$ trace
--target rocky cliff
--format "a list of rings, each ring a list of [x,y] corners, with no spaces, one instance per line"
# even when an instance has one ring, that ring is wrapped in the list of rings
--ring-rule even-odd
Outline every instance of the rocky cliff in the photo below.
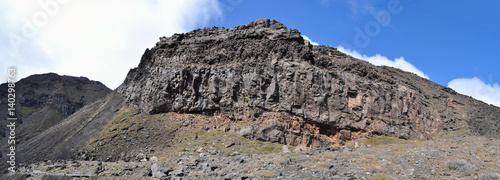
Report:
[[[319,146],[342,141],[379,134],[409,139],[425,139],[444,128],[451,129],[468,128],[458,122],[468,122],[473,124],[474,118],[484,116],[470,110],[470,101],[483,106],[491,113],[499,115],[499,109],[457,94],[454,91],[412,74],[388,67],[378,67],[339,52],[336,48],[325,46],[314,46],[302,38],[298,30],[288,28],[277,21],[260,19],[248,24],[227,29],[218,27],[200,29],[166,38],[162,37],[155,47],[146,50],[138,67],[131,70],[122,85],[116,90],[125,95],[128,101],[150,114],[172,112],[200,113],[225,117],[231,122],[261,122],[271,119],[277,120],[274,124],[267,126],[262,125],[237,128],[226,127],[247,137],[294,145],[303,144],[310,146]],[[487,134],[498,137],[498,130],[480,125]],[[499,126],[498,116],[490,116],[489,122],[495,127]]]

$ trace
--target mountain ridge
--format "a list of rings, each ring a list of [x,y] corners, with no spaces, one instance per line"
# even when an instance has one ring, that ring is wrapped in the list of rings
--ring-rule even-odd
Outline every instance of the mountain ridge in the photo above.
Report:
[[[493,173],[499,162],[493,151],[497,146],[489,144],[500,138],[500,108],[491,106],[411,73],[385,66],[379,67],[347,55],[332,47],[311,44],[303,39],[298,30],[290,29],[275,20],[261,19],[232,28],[205,28],[161,38],[155,47],[146,50],[137,67],[130,70],[122,84],[114,91],[77,111],[62,121],[17,146],[24,173],[33,176],[33,170],[42,168],[42,172],[91,172],[103,178],[157,178],[178,177],[199,178],[235,178],[239,177],[272,178],[295,178],[316,176],[326,178],[396,177],[400,179],[433,177],[440,178],[472,177],[471,173]],[[442,168],[450,162],[465,163],[461,160],[450,160],[451,157],[465,159],[481,169],[451,172],[452,167]],[[104,160],[103,167],[95,161]],[[378,146],[380,141],[388,146]]]
[[[111,92],[105,85],[97,81],[92,81],[85,77],[61,76],[55,73],[48,73],[44,74],[35,74],[22,79],[16,82],[16,112],[18,121],[21,125],[21,129],[18,133],[18,138],[23,139],[26,134],[22,126],[31,126],[27,127],[32,135],[45,130],[55,124],[72,114],[84,106],[102,97]],[[7,95],[7,83],[0,84],[0,92]],[[6,96],[0,99],[0,105],[6,105]],[[7,113],[1,113],[2,120],[7,118]]]
[[[274,112],[281,113],[281,122],[273,129],[266,130],[279,134],[278,142],[292,145],[303,144],[310,146],[324,146],[332,143],[380,134],[408,139],[426,139],[443,128],[459,128],[459,124],[450,122],[465,122],[486,128],[487,132],[482,134],[498,136],[498,131],[490,126],[479,125],[473,120],[465,119],[465,114],[470,113],[468,104],[473,101],[447,88],[413,74],[389,67],[378,67],[340,52],[336,48],[320,45],[315,47],[302,38],[298,30],[288,28],[277,21],[266,19],[261,19],[247,24],[227,29],[218,27],[198,29],[187,33],[176,34],[168,38],[162,37],[155,47],[146,50],[138,67],[131,70],[122,84],[116,90],[125,95],[127,101],[151,114],[174,112],[224,114],[232,120],[255,121],[262,112]],[[302,129],[306,126],[311,126],[310,130],[298,133],[292,133],[294,128]],[[289,128],[289,124],[294,118],[299,127]],[[237,115],[233,112],[239,108],[248,113]],[[499,126],[494,119],[490,125]],[[250,137],[259,132],[250,132]],[[495,112],[495,108],[487,107]]]

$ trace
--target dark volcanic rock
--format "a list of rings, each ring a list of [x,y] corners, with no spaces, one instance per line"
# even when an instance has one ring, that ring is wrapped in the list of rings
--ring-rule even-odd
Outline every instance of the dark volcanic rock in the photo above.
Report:
[[[94,101],[107,95],[111,90],[101,83],[97,81],[92,81],[85,77],[81,77],[61,76],[54,73],[48,73],[46,74],[33,75],[16,82],[16,88],[18,97],[17,102],[19,106],[39,108],[45,106],[50,106],[58,110],[63,115],[68,116],[75,112],[82,107]],[[3,92],[7,90],[7,84],[1,84],[1,91]]]
[[[250,138],[296,145],[301,144],[319,146],[333,142],[340,142],[373,134],[383,134],[407,139],[411,138],[424,139],[442,129],[444,120],[446,127],[459,127],[449,120],[464,121],[477,115],[473,114],[465,118],[463,114],[468,112],[466,105],[472,101],[448,89],[412,74],[388,67],[378,67],[346,55],[331,47],[323,46],[313,46],[302,38],[297,30],[288,28],[274,20],[260,19],[246,25],[230,28],[205,28],[182,34],[176,34],[168,38],[162,37],[154,48],[146,50],[138,67],[131,70],[117,91],[125,95],[128,101],[138,106],[148,113],[181,112],[216,114],[225,114],[233,120],[259,120],[259,116],[268,113],[276,113],[280,123],[270,127],[251,127],[238,131],[243,135]],[[487,113],[499,115],[499,108],[490,107]],[[494,135],[498,137],[498,129]]]

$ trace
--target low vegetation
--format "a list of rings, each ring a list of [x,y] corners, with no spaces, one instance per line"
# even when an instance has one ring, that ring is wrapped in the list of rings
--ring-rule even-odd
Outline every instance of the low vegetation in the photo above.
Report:
[[[359,143],[357,144],[363,144],[373,146],[383,145],[390,144],[410,144],[414,142],[411,140],[406,140],[388,136],[383,135],[379,136],[380,135],[375,135],[369,138],[365,138],[359,139],[348,144],[349,146],[353,146],[356,141]]]
[[[66,116],[62,114],[57,110],[56,109],[51,109],[43,122],[40,130],[45,130],[57,124],[63,120]]]
[[[450,170],[457,171],[470,171],[472,169],[472,165],[466,161],[462,159],[456,159],[447,162],[446,165]]]

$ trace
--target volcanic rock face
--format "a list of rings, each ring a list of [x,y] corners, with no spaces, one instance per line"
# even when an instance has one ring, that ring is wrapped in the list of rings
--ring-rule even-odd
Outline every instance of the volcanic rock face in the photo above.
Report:
[[[264,121],[275,118],[278,122],[268,127],[251,127],[232,130],[250,138],[295,145],[321,146],[327,144],[377,134],[382,134],[408,139],[412,138],[425,139],[443,128],[443,117],[447,121],[459,115],[464,102],[454,101],[459,107],[451,110],[443,99],[449,98],[454,92],[442,91],[443,87],[412,74],[388,67],[377,67],[363,61],[355,59],[327,46],[314,46],[303,39],[297,30],[288,28],[275,20],[259,20],[246,25],[230,28],[205,28],[182,34],[176,34],[168,38],[162,37],[154,48],[146,50],[138,67],[130,71],[124,82],[116,91],[125,95],[127,101],[138,106],[150,114],[166,112],[183,112],[221,115],[233,121]]]

